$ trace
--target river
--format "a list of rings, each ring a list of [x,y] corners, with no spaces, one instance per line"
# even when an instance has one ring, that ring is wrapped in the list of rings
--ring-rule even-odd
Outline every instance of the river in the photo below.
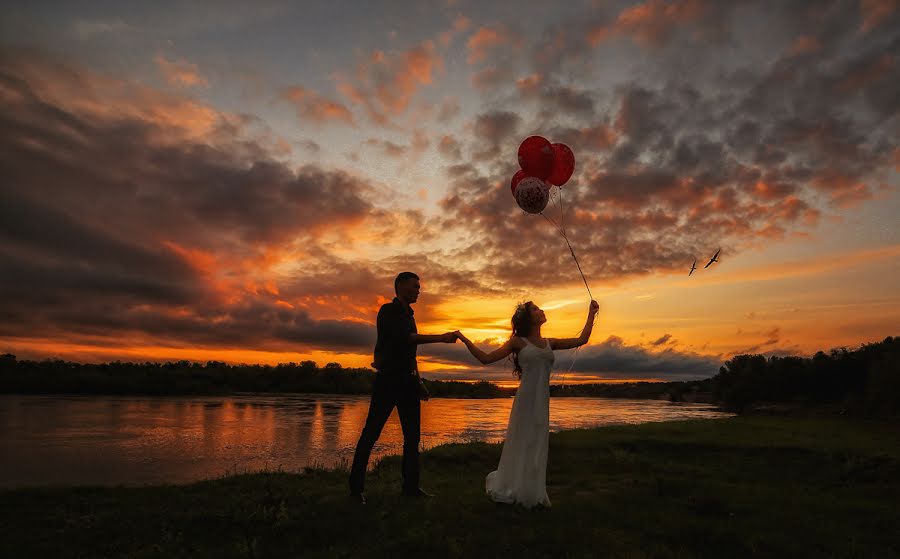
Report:
[[[4,488],[43,485],[140,485],[190,482],[229,474],[266,470],[298,471],[308,466],[334,466],[350,462],[368,410],[369,397],[309,394],[250,394],[220,397],[63,396],[0,395],[0,485]],[[663,401],[592,398],[550,398],[551,431],[616,424],[728,416],[705,404],[682,404]],[[502,441],[513,399],[459,399],[433,398],[422,407],[422,447],[427,448],[449,442]],[[373,458],[402,452],[402,435],[395,410],[373,452]]]

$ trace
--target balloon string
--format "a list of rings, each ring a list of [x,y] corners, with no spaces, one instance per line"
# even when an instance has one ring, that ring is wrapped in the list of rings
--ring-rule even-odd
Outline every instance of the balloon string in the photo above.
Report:
[[[562,195],[562,189],[558,188],[558,205],[560,209],[560,220],[562,233],[578,268],[590,297],[592,301],[593,299],[591,292],[574,251],[569,241],[564,221],[564,205]]]
[[[563,231],[562,230],[558,224],[551,218],[545,214],[546,213],[541,212],[541,215],[550,223],[555,227],[557,231],[560,235],[564,235]]]
[[[558,189],[558,204],[560,211],[560,218],[561,228],[564,234],[566,233],[565,225],[564,220],[564,207],[562,195],[562,190],[560,186]]]
[[[565,241],[575,262],[591,300],[593,300],[593,297],[581,267],[573,248],[564,229],[561,227],[543,212],[541,212],[541,215],[556,228]]]
[[[556,228],[565,241],[575,262],[581,276],[584,284],[588,292],[590,298],[593,300],[592,294],[585,277],[582,269],[575,253],[566,233],[551,219],[546,216],[544,216],[547,220],[553,224]]]
[[[560,211],[560,224],[558,224],[551,218],[542,212],[541,215],[550,223],[551,223],[565,240],[575,262],[591,300],[593,300],[593,297],[576,255],[568,237],[564,224],[564,214],[561,190],[560,188],[558,198],[551,196],[551,200],[556,204]],[[563,373],[557,369],[556,379],[565,384],[569,373],[571,372],[577,362],[579,347],[575,347],[573,353],[573,357],[567,370]],[[593,321],[596,322],[596,314]]]
[[[580,273],[591,300],[593,300],[593,297],[577,258],[574,251],[568,238],[564,232],[564,238],[572,255],[578,269]]]

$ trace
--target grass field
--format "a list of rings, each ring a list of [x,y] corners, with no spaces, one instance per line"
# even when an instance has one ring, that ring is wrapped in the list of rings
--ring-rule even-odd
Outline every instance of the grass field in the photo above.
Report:
[[[754,416],[567,431],[551,435],[547,488],[554,508],[538,512],[492,502],[484,495],[484,476],[497,465],[501,446],[477,443],[440,446],[423,454],[423,486],[438,496],[425,501],[399,497],[399,457],[387,457],[368,475],[366,507],[350,502],[346,494],[346,471],[309,469],[303,473],[265,473],[235,476],[188,485],[138,488],[58,488],[14,490],[0,494],[0,557],[358,557],[363,556],[510,557],[900,557],[900,427],[894,422],[843,419]]]

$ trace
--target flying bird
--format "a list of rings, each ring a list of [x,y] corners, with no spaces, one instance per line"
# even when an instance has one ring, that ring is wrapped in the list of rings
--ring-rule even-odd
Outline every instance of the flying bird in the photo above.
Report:
[[[696,259],[695,259],[692,265],[691,269],[689,273],[689,277],[692,273],[696,268]]]
[[[717,257],[719,254],[721,249],[718,249],[714,255],[706,265],[704,268],[708,268],[712,263],[717,262],[718,262]]]

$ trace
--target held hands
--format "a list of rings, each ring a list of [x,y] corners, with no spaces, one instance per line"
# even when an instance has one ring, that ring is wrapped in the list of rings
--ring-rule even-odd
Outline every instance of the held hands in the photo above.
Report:
[[[455,343],[457,339],[457,332],[448,332],[441,335],[441,341],[444,343]]]

